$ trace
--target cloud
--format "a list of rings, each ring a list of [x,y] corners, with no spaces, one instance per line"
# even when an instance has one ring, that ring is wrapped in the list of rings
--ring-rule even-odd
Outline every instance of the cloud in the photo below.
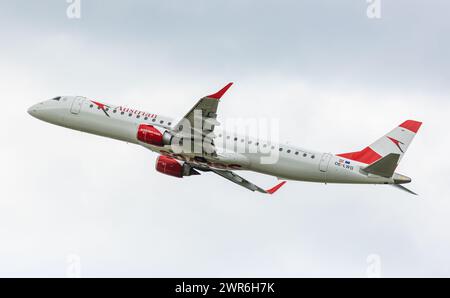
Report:
[[[0,135],[3,139],[1,163],[0,235],[3,240],[0,248],[1,276],[65,276],[68,255],[74,253],[80,256],[84,276],[366,276],[368,254],[379,254],[384,276],[448,276],[450,239],[447,232],[450,189],[447,182],[448,114],[448,42],[442,38],[450,23],[444,16],[449,4],[433,1],[425,7],[409,1],[383,2],[382,20],[368,20],[365,15],[366,2],[342,1],[284,1],[280,2],[228,1],[224,2],[194,1],[190,6],[180,6],[174,1],[147,1],[119,2],[83,1],[82,19],[69,21],[65,17],[65,1],[49,1],[46,5],[17,1],[17,6],[2,7],[2,28],[3,42],[0,73],[3,114],[0,121]],[[412,188],[422,195],[416,198],[388,186],[328,185],[290,182],[272,198],[251,193],[211,174],[177,179],[158,174],[154,169],[155,154],[139,147],[53,126],[30,117],[25,110],[35,102],[61,94],[83,95],[179,118],[202,96],[216,90],[229,81],[237,82],[221,101],[219,117],[272,117],[280,119],[281,137],[292,144],[335,153],[356,150],[368,144],[409,117],[424,121],[424,125],[398,169],[413,178]],[[272,186],[275,178],[246,172],[245,177],[262,186]]]

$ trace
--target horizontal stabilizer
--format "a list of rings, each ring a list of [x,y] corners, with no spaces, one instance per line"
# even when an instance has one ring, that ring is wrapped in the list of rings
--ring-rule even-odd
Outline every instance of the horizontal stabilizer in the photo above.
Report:
[[[403,185],[396,184],[392,185],[400,189],[409,193],[417,196],[418,194],[403,186]]]
[[[400,158],[400,154],[395,153],[391,153],[366,167],[362,169],[364,172],[384,177],[388,178],[392,177],[398,164]]]

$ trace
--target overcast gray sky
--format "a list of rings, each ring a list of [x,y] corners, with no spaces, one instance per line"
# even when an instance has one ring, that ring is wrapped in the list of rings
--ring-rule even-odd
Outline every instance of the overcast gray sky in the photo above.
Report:
[[[450,276],[450,201],[449,168],[450,56],[448,1],[381,0],[381,19],[368,19],[366,0],[322,1],[229,1],[117,1],[81,0],[81,19],[67,19],[65,0],[29,1],[0,1],[0,85],[2,109],[0,135],[2,139],[0,205],[0,276],[65,276],[74,254],[81,259],[81,276],[222,277],[365,276],[374,254],[381,261],[381,276]],[[415,197],[388,186],[353,185],[330,185],[289,182],[275,195],[270,197],[247,191],[219,177],[208,174],[178,179],[156,173],[154,166],[156,154],[137,146],[69,130],[38,121],[26,113],[27,108],[37,102],[58,95],[83,95],[114,104],[121,104],[174,117],[181,117],[199,98],[220,88],[230,81],[236,82],[221,102],[219,117],[274,117],[280,120],[282,140],[304,147],[336,153],[359,150],[408,118],[425,122],[398,169],[414,179],[409,187],[421,194]],[[262,186],[273,186],[276,178],[245,172],[245,177]]]

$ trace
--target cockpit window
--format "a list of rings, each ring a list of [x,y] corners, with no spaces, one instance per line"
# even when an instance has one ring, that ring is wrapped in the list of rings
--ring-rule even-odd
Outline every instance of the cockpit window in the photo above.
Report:
[[[54,100],[59,101],[61,98],[62,97],[56,97],[51,100]]]

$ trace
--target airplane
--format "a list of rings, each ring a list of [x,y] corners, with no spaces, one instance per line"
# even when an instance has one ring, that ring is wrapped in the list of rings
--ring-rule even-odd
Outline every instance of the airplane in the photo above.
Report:
[[[420,121],[408,120],[360,151],[337,154],[316,151],[253,138],[219,130],[217,118],[217,113],[219,101],[233,83],[230,83],[217,92],[201,98],[187,114],[178,121],[168,117],[122,106],[113,106],[80,96],[60,96],[35,104],[28,109],[28,113],[35,118],[60,126],[143,146],[159,154],[156,161],[156,170],[161,173],[178,178],[197,175],[208,172],[214,173],[252,191],[268,194],[273,194],[288,181],[301,181],[325,183],[366,184],[384,184],[394,186],[415,195],[418,195],[402,185],[411,182],[410,177],[394,172],[413,139],[422,125]],[[280,182],[272,188],[263,189],[235,173],[244,170],[275,176]],[[276,156],[272,162],[262,162],[262,157]]]

